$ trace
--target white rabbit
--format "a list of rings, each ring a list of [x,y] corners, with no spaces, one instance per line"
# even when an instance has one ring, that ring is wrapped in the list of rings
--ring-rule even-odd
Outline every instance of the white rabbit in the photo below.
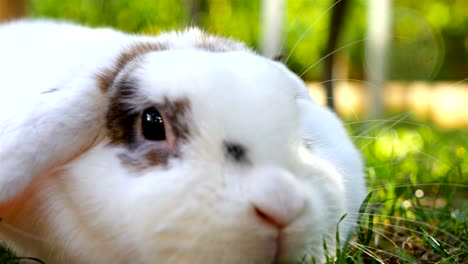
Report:
[[[259,56],[237,41],[207,35],[196,29],[153,37],[130,35],[108,29],[91,29],[70,24],[46,21],[19,21],[0,26],[0,215],[0,239],[21,256],[37,257],[48,263],[268,263],[314,257],[319,263],[324,261],[323,241],[334,252],[336,226],[342,215],[348,214],[340,226],[341,238],[351,232],[359,206],[365,195],[363,165],[359,154],[336,116],[310,99],[305,84],[282,64]]]

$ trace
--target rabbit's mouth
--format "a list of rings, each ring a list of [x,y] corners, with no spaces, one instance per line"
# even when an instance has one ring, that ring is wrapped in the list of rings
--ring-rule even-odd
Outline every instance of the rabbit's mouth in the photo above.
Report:
[[[277,262],[285,258],[287,254],[286,253],[286,246],[282,238],[283,236],[282,232],[279,232],[278,236],[276,240],[275,260],[275,262]]]

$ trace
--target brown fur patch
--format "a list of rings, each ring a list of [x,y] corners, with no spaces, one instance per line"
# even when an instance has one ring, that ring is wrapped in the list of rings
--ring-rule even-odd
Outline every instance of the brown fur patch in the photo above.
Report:
[[[182,99],[171,101],[165,97],[164,102],[161,106],[166,117],[170,123],[173,132],[175,136],[178,140],[187,140],[190,134],[188,121],[187,118],[187,114],[190,110],[190,103],[188,99]]]
[[[226,52],[240,50],[245,50],[247,49],[244,45],[239,42],[234,41],[226,38],[223,38],[211,35],[205,33],[201,33],[199,37],[195,43],[194,44],[196,48],[213,52]]]
[[[97,76],[98,84],[101,91],[106,92],[109,90],[119,72],[131,61],[147,53],[155,51],[161,51],[170,49],[171,43],[169,42],[165,43],[159,42],[137,42],[122,51],[120,55],[117,58],[114,66],[110,68],[102,70]],[[240,50],[249,50],[242,43],[229,39],[215,36],[201,32],[195,33],[182,33],[185,34],[197,34],[193,46],[198,49],[214,52],[226,52]],[[177,40],[172,41],[176,42]]]
[[[167,152],[156,149],[139,149],[133,151],[130,153],[121,153],[118,155],[123,165],[134,170],[139,171],[156,166],[166,166],[168,161],[171,154]]]
[[[136,126],[140,112],[142,107],[135,98],[138,97],[136,83],[136,81],[129,78],[130,77],[125,77],[115,85],[116,88],[110,98],[109,105],[106,116],[106,126],[111,143],[116,144],[124,144],[132,147],[137,140],[137,134],[135,134]]]
[[[141,43],[136,43],[124,50],[118,57],[114,66],[110,68],[104,70],[97,75],[98,85],[102,92],[107,92],[113,84],[114,81],[119,72],[131,61],[142,56],[143,55],[150,52],[157,51],[167,50],[169,48],[166,44],[155,42],[139,42]]]
[[[108,132],[111,144],[125,146],[126,151],[118,156],[126,166],[139,170],[155,166],[166,165],[170,157],[180,157],[180,152],[178,146],[189,139],[190,134],[188,114],[190,110],[190,104],[188,99],[180,99],[172,101],[166,98],[160,103],[149,103],[140,104],[137,99],[133,105],[131,98],[133,96],[137,97],[137,88],[133,86],[132,81],[127,80],[122,84],[117,84],[117,88],[116,95],[112,97],[106,120]],[[151,106],[155,106],[165,119],[165,126],[169,129],[170,133],[166,141],[173,145],[170,152],[162,149],[158,142],[145,139],[141,130],[141,117],[143,110]]]
[[[114,66],[103,71],[97,76],[98,84],[101,91],[108,93],[113,86],[106,118],[106,125],[111,145],[124,145],[128,152],[118,156],[126,166],[140,169],[160,165],[165,165],[170,157],[181,155],[176,147],[171,153],[164,153],[155,146],[149,147],[141,135],[140,126],[141,113],[147,107],[154,106],[165,118],[170,127],[177,144],[189,139],[190,133],[187,116],[190,106],[188,99],[169,100],[168,98],[157,98],[158,103],[153,104],[155,98],[147,98],[143,95],[138,93],[138,80],[132,79],[130,70],[116,82],[117,75],[131,62],[150,52],[168,50],[176,42],[178,37],[162,42],[143,42],[134,44],[122,52],[117,58]],[[213,52],[226,52],[246,49],[244,45],[235,41],[207,34],[196,30],[182,33],[181,37],[185,34],[192,34],[193,39],[192,48],[187,49],[198,49]]]

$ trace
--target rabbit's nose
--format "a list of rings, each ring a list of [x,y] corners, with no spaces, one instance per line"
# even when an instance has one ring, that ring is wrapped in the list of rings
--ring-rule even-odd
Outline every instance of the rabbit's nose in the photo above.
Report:
[[[272,225],[280,229],[284,228],[300,216],[305,207],[305,197],[300,191],[299,187],[296,180],[293,175],[284,169],[272,167],[256,169],[249,177],[249,190],[248,195],[249,201],[253,209],[255,216],[267,224]]]

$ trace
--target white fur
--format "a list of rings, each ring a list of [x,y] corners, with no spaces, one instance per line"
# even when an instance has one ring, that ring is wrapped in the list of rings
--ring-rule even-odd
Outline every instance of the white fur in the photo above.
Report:
[[[357,210],[365,194],[362,160],[336,116],[310,99],[304,83],[281,64],[258,56],[237,43],[232,52],[212,52],[196,49],[193,43],[203,34],[197,30],[151,37],[128,35],[108,29],[93,29],[62,23],[43,21],[23,21],[0,26],[0,202],[1,217],[5,217],[4,224],[0,223],[0,238],[23,255],[38,257],[49,263],[267,263],[275,260],[294,260],[306,255],[320,261],[324,259],[322,244],[324,238],[332,253],[335,246],[335,228],[341,216],[347,213],[347,219],[340,224],[341,237],[345,237],[351,231]],[[119,154],[127,151],[124,146],[109,145],[104,122],[109,98],[98,89],[95,76],[98,72],[113,65],[117,56],[129,44],[142,40],[169,42],[170,50],[145,54],[141,66],[129,74],[137,80],[140,94],[156,103],[166,98],[170,100],[188,98],[190,102],[190,140],[181,146],[181,157],[170,159],[167,167],[159,166],[144,170],[130,170],[119,160]],[[246,145],[249,161],[246,165],[226,160],[221,146],[224,139]],[[284,223],[279,240],[278,229],[255,214],[255,207]],[[25,208],[10,208],[18,197],[37,197]]]

